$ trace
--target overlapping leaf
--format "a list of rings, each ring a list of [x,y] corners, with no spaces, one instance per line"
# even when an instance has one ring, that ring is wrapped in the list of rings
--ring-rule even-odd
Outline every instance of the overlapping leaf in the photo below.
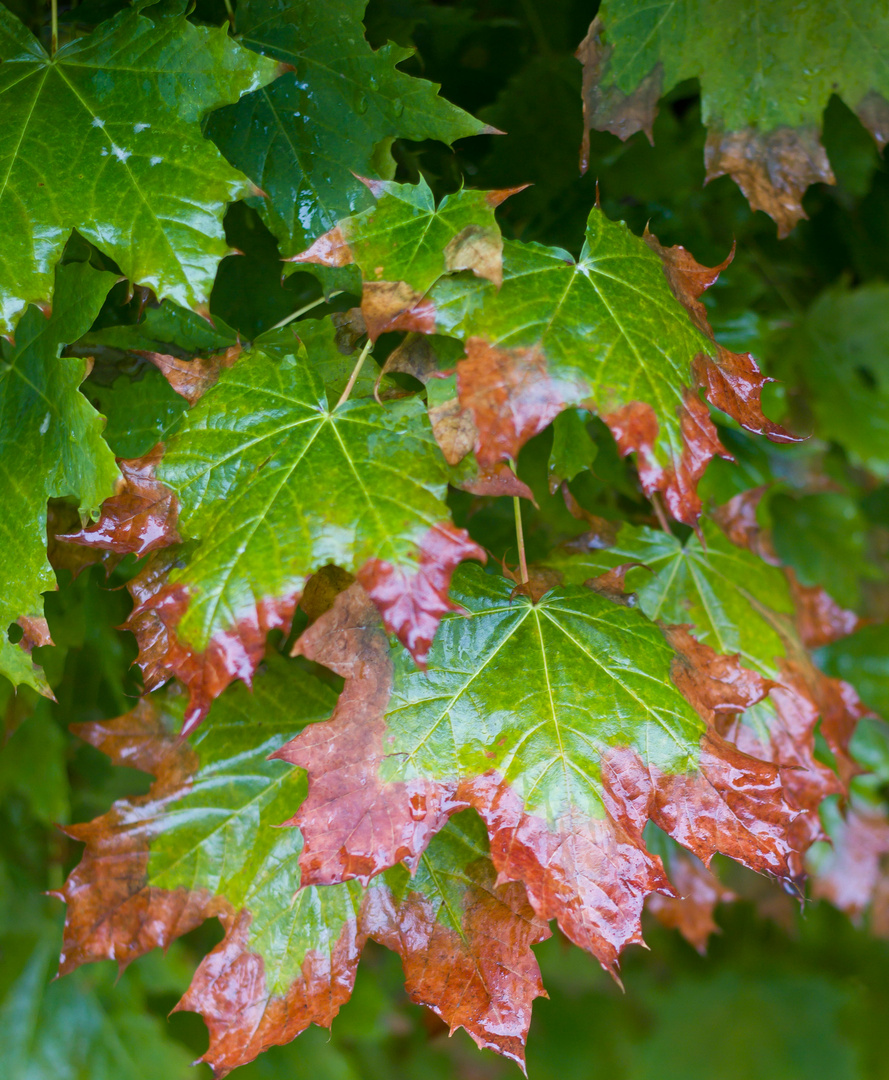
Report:
[[[148,795],[116,803],[107,815],[68,831],[88,847],[62,892],[68,907],[61,971],[66,972],[87,961],[114,957],[122,967],[153,947],[164,946],[212,915],[221,918],[226,936],[202,962],[178,1008],[201,1012],[211,1033],[205,1058],[219,1077],[271,1045],[289,1041],[312,1023],[328,1025],[350,995],[363,942],[370,936],[401,953],[409,995],[433,1008],[452,1028],[464,1025],[476,1041],[522,1061],[532,1000],[543,991],[530,945],[549,933],[533,916],[520,885],[496,885],[480,822],[464,815],[429,849],[413,878],[397,867],[366,890],[354,882],[324,888],[300,887],[300,833],[273,828],[305,796],[305,776],[268,756],[300,728],[329,714],[336,695],[295,665],[273,656],[251,695],[242,686],[226,693],[190,745],[175,736],[186,700],[169,691],[142,700],[133,712],[112,721],[82,726],[79,733],[118,763],[147,770],[157,777]]]
[[[728,173],[736,180],[753,208],[767,211],[778,223],[779,235],[786,235],[804,214],[800,201],[808,186],[818,181],[834,183],[833,173],[820,139],[822,113],[832,93],[838,93],[857,114],[882,149],[889,136],[889,81],[883,56],[889,45],[889,16],[882,4],[851,5],[835,0],[825,3],[774,0],[749,19],[739,19],[737,6],[726,0],[701,4],[691,0],[663,0],[642,6],[626,0],[604,2],[577,54],[584,65],[584,108],[586,128],[608,130],[624,139],[642,129],[651,137],[659,97],[684,79],[697,78],[701,82],[702,118],[708,130],[705,158],[708,180]],[[589,143],[585,140],[581,161],[586,164]]]
[[[332,721],[311,727],[282,749],[279,755],[309,771],[309,795],[294,817],[306,840],[300,860],[304,881],[316,883],[369,878],[400,860],[415,865],[429,841],[455,811],[471,805],[485,819],[500,880],[522,880],[538,916],[557,919],[565,933],[614,971],[621,948],[640,939],[639,915],[646,893],[671,890],[659,858],[648,853],[641,832],[649,818],[705,861],[718,850],[781,877],[790,874],[792,810],[783,799],[778,767],[740,752],[712,727],[713,710],[737,712],[762,697],[766,684],[702,646],[680,655],[643,614],[582,587],[556,588],[536,603],[513,593],[512,583],[467,565],[456,572],[452,594],[469,614],[445,616],[434,643],[427,673],[418,672],[404,649],[391,647],[372,605],[356,583],[302,635],[295,649],[347,677]]]
[[[53,269],[73,228],[114,258],[126,276],[186,306],[205,308],[217,265],[227,250],[221,222],[226,203],[252,192],[251,184],[200,133],[199,121],[209,112],[274,79],[277,66],[231,42],[226,30],[198,27],[186,21],[186,3],[156,4],[143,0],[104,23],[91,35],[71,41],[52,57],[5,7],[0,7],[0,94],[5,120],[0,150],[4,163],[0,206],[8,231],[0,263],[0,332],[9,333],[26,304],[51,302]]]
[[[765,381],[751,355],[734,353],[715,343],[700,296],[725,266],[709,269],[701,266],[681,247],[663,248],[653,236],[635,237],[624,224],[611,222],[595,207],[589,217],[583,251],[576,263],[565,251],[515,242],[504,243],[502,288],[464,275],[440,279],[422,303],[433,330],[466,340],[467,358],[457,366],[460,403],[472,411],[478,433],[475,452],[483,467],[515,456],[522,445],[568,406],[583,406],[600,414],[613,432],[622,453],[637,452],[640,477],[647,493],[662,491],[675,518],[693,524],[701,509],[695,488],[710,458],[723,451],[698,388],[703,388],[709,401],[750,429],[780,441],[791,437],[761,413],[760,394]]]
[[[364,38],[361,20],[367,0],[324,4],[303,0],[283,4],[273,0],[243,0],[236,13],[236,29],[242,45],[293,68],[274,83],[213,115],[207,131],[228,159],[258,184],[268,197],[256,201],[256,207],[279,242],[283,255],[295,255],[344,216],[371,203],[369,192],[354,175],[391,177],[395,167],[389,149],[395,138],[436,139],[446,142],[492,130],[438,96],[437,85],[405,75],[395,67],[413,52],[390,43],[374,53]]]
[[[674,624],[689,624],[696,639],[723,654],[738,655],[743,666],[767,679],[771,686],[768,699],[746,711],[742,724],[727,718],[719,722],[720,730],[748,752],[779,763],[788,800],[802,811],[793,825],[796,850],[803,851],[822,835],[818,811],[824,797],[840,791],[854,770],[848,747],[858,719],[865,711],[851,685],[824,676],[813,664],[796,631],[794,598],[784,573],[752,552],[732,543],[716,525],[704,520],[701,539],[692,535],[683,543],[671,534],[646,528],[623,527],[614,545],[603,549],[597,536],[582,537],[550,562],[572,583],[619,571],[624,585],[636,594],[641,609],[651,618]],[[817,724],[836,758],[840,777],[815,757],[815,730]],[[816,612],[810,605],[802,614],[811,620]],[[821,612],[822,618],[832,615],[833,608]],[[798,874],[803,866],[795,859],[794,868]]]
[[[85,359],[59,359],[63,345],[78,338],[89,328],[116,276],[95,270],[85,262],[61,265],[56,274],[56,301],[51,319],[31,306],[20,322],[15,347],[4,343],[0,365],[0,470],[4,506],[0,527],[0,671],[16,685],[24,683],[49,695],[49,688],[28,655],[33,646],[48,643],[49,635],[43,615],[42,593],[57,587],[47,556],[47,499],[58,496],[73,496],[84,515],[95,509],[113,490],[119,474],[112,454],[102,438],[103,420],[78,389],[89,369]],[[23,631],[20,645],[10,644],[6,630],[17,622]]]
[[[422,177],[417,185],[364,180],[376,200],[373,206],[352,217],[344,218],[305,252],[290,261],[336,267],[357,263],[364,281],[361,310],[369,334],[374,340],[396,322],[403,329],[428,330],[432,312],[422,304],[424,294],[444,273],[468,270],[498,286],[502,283],[502,239],[493,211],[512,191],[483,191],[462,190],[444,197],[438,207],[426,181]]]
[[[233,678],[249,679],[262,654],[268,629],[288,626],[303,586],[310,573],[330,563],[359,574],[391,628],[422,664],[442,613],[452,608],[446,594],[453,567],[463,558],[485,558],[481,549],[451,523],[445,501],[447,469],[439,454],[422,402],[412,397],[381,405],[372,399],[350,400],[331,407],[304,345],[279,360],[255,350],[218,372],[218,380],[195,405],[159,460],[150,457],[126,466],[134,484],[106,505],[103,519],[82,534],[80,541],[103,549],[144,551],[167,546],[179,537],[190,543],[159,554],[129,586],[138,603],[128,624],[140,640],[140,659],[149,687],[175,673],[192,692],[186,730],[198,723],[212,700]],[[331,321],[300,325],[313,357],[336,354],[335,330]]]

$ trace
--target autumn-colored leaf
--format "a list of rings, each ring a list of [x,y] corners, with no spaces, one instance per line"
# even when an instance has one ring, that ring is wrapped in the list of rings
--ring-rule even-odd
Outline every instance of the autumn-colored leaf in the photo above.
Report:
[[[663,925],[669,929],[677,929],[688,942],[701,954],[705,953],[711,935],[721,931],[714,919],[715,908],[722,903],[729,903],[736,899],[735,894],[721,883],[696,857],[668,841],[664,845],[666,852],[662,854],[669,878],[676,891],[676,897],[653,892],[647,899],[646,908]]]
[[[695,77],[701,82],[702,118],[708,130],[705,154],[708,181],[727,173],[738,183],[754,210],[765,210],[777,223],[780,236],[786,236],[804,214],[800,200],[814,182],[836,182],[820,137],[823,110],[834,92],[846,101],[882,147],[887,139],[889,81],[878,58],[889,42],[889,22],[883,10],[857,11],[839,3],[812,5],[775,0],[752,21],[737,18],[737,9],[726,0],[699,6],[688,1],[635,5],[629,0],[606,0],[576,54],[584,66],[583,96],[585,129],[607,130],[623,139],[642,129],[651,140],[658,99],[681,81]],[[585,133],[581,156],[584,170],[588,165],[589,139]]]
[[[548,936],[548,929],[533,916],[520,885],[497,885],[480,822],[467,814],[451,824],[426,852],[413,879],[397,867],[364,890],[355,882],[326,888],[300,887],[299,832],[272,828],[305,792],[304,775],[267,756],[303,726],[324,717],[336,700],[330,689],[294,665],[273,656],[251,695],[242,686],[226,693],[190,744],[175,736],[186,703],[182,695],[166,692],[143,699],[131,713],[111,721],[81,726],[78,733],[118,763],[153,773],[156,779],[147,795],[121,801],[93,823],[69,827],[69,835],[86,843],[85,854],[61,893],[68,905],[61,969],[63,974],[88,961],[113,957],[122,968],[153,947],[165,946],[209,917],[220,917],[226,937],[202,961],[178,1008],[202,1013],[210,1032],[210,1047],[203,1057],[220,1077],[271,1045],[290,1041],[312,1022],[328,1026],[351,992],[361,948],[368,936],[399,952],[404,963],[407,993],[435,1010],[452,1029],[463,1025],[477,1042],[522,1062],[531,1003],[543,991],[531,944]],[[264,716],[261,732],[251,720],[258,707]]]
[[[714,454],[726,455],[699,392],[746,427],[779,442],[793,438],[761,413],[760,394],[764,379],[751,355],[733,353],[716,343],[699,297],[717,279],[719,268],[703,268],[681,247],[665,248],[650,234],[637,238],[623,224],[611,222],[595,207],[589,217],[583,252],[576,263],[565,251],[505,241],[503,287],[463,277],[441,278],[426,296],[433,308],[435,331],[466,340],[466,357],[457,366],[459,402],[472,411],[478,433],[475,450],[482,468],[516,456],[520,447],[570,405],[596,411],[609,426],[623,455],[634,451],[645,493],[663,492],[672,515],[692,525],[701,513],[695,486]]]
[[[626,588],[633,590],[643,611],[650,617],[671,624],[690,624],[696,640],[724,655],[737,654],[745,668],[765,680],[768,699],[745,711],[740,718],[715,718],[716,727],[747,752],[779,763],[788,800],[802,811],[794,823],[795,847],[802,852],[822,835],[817,809],[825,797],[841,790],[855,769],[849,754],[849,743],[857,721],[865,711],[849,684],[827,678],[813,664],[797,634],[793,599],[785,574],[750,551],[737,547],[716,526],[704,521],[700,539],[693,534],[683,543],[672,535],[652,529],[623,527],[612,546],[603,548],[596,533],[587,549],[581,536],[550,562],[570,581],[579,582],[618,566],[636,565],[626,573]],[[818,723],[837,760],[840,777],[816,758],[815,729]],[[751,526],[743,530],[735,517],[735,534],[761,546]],[[795,874],[802,868],[794,856]],[[748,502],[735,508],[743,513]]]
[[[537,603],[513,594],[513,583],[464,567],[455,576],[452,594],[468,614],[445,616],[432,648],[427,673],[417,673],[407,653],[390,645],[373,606],[356,583],[300,637],[296,650],[345,676],[346,684],[331,722],[312,727],[283,748],[278,755],[309,771],[309,795],[294,819],[306,838],[300,861],[304,880],[318,884],[372,876],[401,860],[412,866],[452,813],[471,805],[485,819],[500,880],[522,880],[538,917],[557,918],[564,932],[614,972],[622,947],[641,938],[639,918],[646,893],[671,890],[659,860],[646,850],[641,829],[650,818],[706,862],[719,850],[759,870],[787,877],[793,852],[787,835],[796,814],[783,799],[778,767],[740,752],[705,722],[674,685],[672,674],[682,668],[687,684],[696,684],[695,658],[676,655],[656,626],[635,610],[580,587],[552,589]]]
[[[442,612],[453,609],[446,598],[450,574],[463,558],[486,558],[481,548],[450,523],[445,498],[447,475],[421,402],[412,397],[380,405],[372,399],[350,400],[331,408],[311,363],[317,352],[335,349],[333,324],[328,321],[311,337],[311,356],[302,344],[279,360],[258,351],[243,354],[234,366],[220,369],[217,380],[191,409],[156,465],[151,457],[127,466],[150,484],[149,513],[130,520],[131,495],[109,502],[99,523],[82,534],[80,541],[145,551],[144,532],[149,529],[155,545],[173,541],[173,527],[187,543],[170,557],[161,552],[129,585],[138,603],[128,624],[140,640],[140,665],[151,683],[176,674],[192,693],[185,731],[199,723],[213,698],[236,677],[250,682],[270,629],[288,627],[307,576],[330,562],[358,575],[383,614],[386,624],[423,664]],[[162,526],[154,527],[154,509],[162,514]],[[155,481],[172,493],[165,502]]]

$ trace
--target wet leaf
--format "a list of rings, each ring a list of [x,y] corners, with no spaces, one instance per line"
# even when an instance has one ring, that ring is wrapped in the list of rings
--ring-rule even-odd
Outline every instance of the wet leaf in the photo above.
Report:
[[[661,490],[674,517],[692,525],[701,511],[696,485],[714,454],[725,454],[699,392],[746,427],[781,442],[793,438],[762,414],[760,399],[764,379],[751,355],[730,352],[715,342],[700,297],[727,264],[711,269],[701,266],[681,247],[664,248],[650,233],[641,239],[594,207],[588,221],[584,247],[578,262],[559,249],[508,241],[504,246],[504,280],[501,288],[463,276],[439,281],[429,294],[436,331],[466,340],[467,358],[457,366],[460,403],[472,411],[478,433],[475,452],[483,468],[516,456],[522,445],[570,405],[596,411],[610,427],[622,454],[636,451],[640,478],[647,495]]]
[[[383,613],[387,625],[423,663],[441,615],[452,608],[446,593],[453,567],[464,558],[485,558],[479,547],[451,524],[445,498],[447,475],[421,401],[412,397],[380,405],[371,398],[331,406],[311,363],[316,354],[336,353],[333,324],[328,320],[310,341],[312,357],[302,345],[281,360],[256,351],[243,354],[195,404],[156,466],[147,458],[127,469],[151,474],[151,506],[143,498],[134,521],[129,498],[107,502],[102,520],[83,534],[82,541],[100,547],[144,551],[172,540],[171,527],[190,545],[160,555],[129,585],[138,603],[128,625],[140,639],[140,662],[151,686],[175,673],[192,693],[185,730],[199,722],[214,697],[236,677],[248,681],[262,655],[267,630],[288,627],[307,576],[330,562],[358,575]],[[169,501],[160,501],[154,477],[174,495],[179,515],[172,520]]]
[[[391,178],[395,168],[389,149],[394,138],[452,140],[488,130],[485,125],[438,96],[438,85],[403,74],[396,66],[414,51],[391,43],[374,52],[365,40],[361,20],[366,0],[348,0],[331,6],[304,0],[282,5],[272,0],[244,0],[238,6],[235,27],[242,45],[293,68],[273,83],[212,116],[207,131],[228,159],[256,182],[267,196],[254,204],[278,240],[284,257],[297,254],[344,216],[371,203],[370,194],[355,174]]]
[[[43,592],[55,589],[56,581],[47,557],[47,499],[71,495],[86,515],[113,492],[119,474],[112,454],[102,438],[103,420],[78,389],[89,369],[85,359],[59,359],[62,347],[88,330],[116,276],[95,270],[86,263],[69,263],[56,272],[55,307],[49,320],[36,307],[30,307],[19,323],[16,346],[4,345],[0,359],[0,474],[3,480],[4,508],[0,529],[3,556],[0,560],[0,671],[15,685],[26,684],[51,697],[47,682],[28,656],[31,646],[48,642],[25,632],[21,646],[11,644],[6,633],[10,625],[21,620],[43,621]]]
[[[778,767],[739,752],[703,719],[715,708],[739,709],[738,687],[722,686],[696,666],[697,657],[675,653],[658,628],[639,612],[581,587],[553,589],[535,604],[513,593],[513,583],[467,566],[456,573],[452,593],[469,615],[445,615],[430,654],[428,672],[418,673],[403,649],[391,646],[366,595],[354,584],[298,639],[297,650],[347,678],[333,720],[305,732],[283,748],[279,755],[309,771],[309,795],[294,819],[306,838],[300,861],[305,880],[317,884],[372,876],[401,860],[414,867],[428,843],[455,811],[471,805],[485,819],[500,880],[522,880],[539,918],[557,918],[563,931],[613,972],[625,944],[641,941],[639,918],[646,893],[671,890],[659,859],[646,850],[641,831],[649,818],[706,861],[719,850],[759,870],[787,876],[792,849],[787,836],[795,813],[783,802]],[[707,705],[698,713],[680,692],[674,678]]]
[[[52,297],[52,271],[73,228],[114,259],[129,279],[190,308],[206,308],[216,267],[227,251],[221,221],[227,202],[251,193],[251,186],[200,133],[199,123],[210,111],[270,82],[276,75],[275,64],[248,52],[229,39],[226,30],[199,27],[187,21],[184,3],[156,4],[142,0],[84,37],[71,40],[52,57],[5,7],[0,8],[0,57],[4,62],[0,93],[6,119],[2,154],[8,165],[0,206],[10,228],[0,267],[0,332],[9,333],[28,303],[48,304]]]
[[[625,0],[604,2],[577,54],[584,66],[584,109],[586,129],[608,130],[624,139],[642,129],[651,140],[658,99],[683,79],[700,79],[703,121],[708,130],[705,158],[708,180],[728,173],[738,183],[753,209],[768,212],[778,224],[779,235],[786,236],[800,218],[806,217],[800,201],[810,184],[836,182],[820,138],[823,112],[831,95],[836,92],[858,116],[882,149],[889,137],[889,83],[880,55],[889,45],[889,21],[884,10],[785,0],[771,3],[752,20],[739,19],[736,6],[725,0],[701,6],[686,0],[654,3],[641,7]],[[581,157],[585,168],[590,146],[586,135]]]
[[[218,916],[225,927],[225,939],[204,958],[178,1007],[202,1013],[211,1034],[205,1057],[219,1077],[256,1056],[265,1047],[290,1041],[312,1022],[327,1026],[350,995],[363,942],[370,936],[401,953],[409,995],[433,1008],[452,1028],[464,1026],[478,1042],[522,1061],[531,1003],[543,990],[530,944],[549,935],[546,927],[534,918],[520,885],[497,885],[480,822],[465,815],[435,840],[412,879],[399,867],[365,890],[355,882],[323,888],[300,888],[300,833],[274,828],[305,794],[305,775],[274,759],[274,751],[304,726],[327,716],[336,699],[331,690],[295,665],[273,656],[251,694],[241,686],[223,695],[190,745],[175,736],[187,702],[182,695],[167,691],[142,700],[133,712],[111,721],[81,726],[78,733],[118,763],[148,771],[156,778],[148,795],[116,803],[109,813],[89,824],[71,827],[68,834],[87,843],[84,857],[62,891],[68,906],[61,970],[67,972],[87,961],[114,957],[122,968],[153,947],[166,945],[210,916]]]

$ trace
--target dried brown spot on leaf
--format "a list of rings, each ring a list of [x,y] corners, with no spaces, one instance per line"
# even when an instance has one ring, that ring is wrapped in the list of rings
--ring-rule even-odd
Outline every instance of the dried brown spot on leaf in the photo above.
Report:
[[[399,330],[431,334],[435,332],[435,305],[422,294],[403,281],[371,281],[364,284],[362,296],[361,310],[369,336],[373,342],[384,332]]]
[[[607,130],[624,141],[640,129],[645,132],[650,142],[653,142],[653,124],[658,111],[657,103],[662,91],[663,69],[659,62],[630,94],[624,94],[615,86],[604,89],[599,85],[613,47],[602,41],[602,20],[596,16],[575,55],[583,66],[583,80],[582,91],[584,122],[584,132],[581,153],[581,171],[586,173],[589,163],[589,129]]]
[[[584,586],[617,603],[635,603],[632,594],[627,594],[625,590],[625,582],[626,574],[633,569],[645,565],[638,562],[628,562],[619,565],[594,577],[584,581]]]
[[[218,380],[220,371],[233,365],[241,354],[242,349],[240,345],[234,345],[222,352],[205,357],[197,356],[189,360],[183,360],[177,356],[148,351],[135,350],[136,354],[153,363],[162,373],[175,391],[192,405]]]
[[[721,903],[730,903],[736,899],[735,894],[724,886],[698,859],[687,853],[679,851],[671,861],[669,869],[669,876],[678,894],[675,898],[654,892],[647,898],[646,907],[662,925],[670,929],[677,929],[688,942],[701,954],[705,954],[710,935],[721,932],[713,917],[716,906]]]
[[[41,616],[36,617],[20,616],[15,622],[23,632],[18,644],[29,656],[35,648],[47,646],[53,643],[47,620]]]
[[[458,486],[463,490],[479,496],[497,497],[501,496],[525,498],[536,505],[533,493],[529,486],[519,479],[508,465],[501,462],[489,469],[479,469],[475,475],[461,480]]]
[[[449,241],[444,250],[445,267],[450,272],[470,270],[480,277],[488,279],[498,286],[502,283],[503,272],[502,263],[503,240],[499,229],[472,224],[467,226]]]
[[[686,309],[694,323],[713,343],[713,356],[701,354],[694,359],[693,372],[697,386],[704,389],[708,400],[747,429],[779,442],[797,441],[796,437],[763,415],[761,402],[762,386],[773,380],[762,375],[753,357],[749,354],[733,353],[716,342],[700,296],[715,283],[719,275],[731,262],[734,256],[734,247],[722,263],[712,268],[701,266],[681,244],[665,248],[647,229],[644,238],[649,247],[658,254],[663,263],[664,271],[673,293]]]
[[[441,617],[447,612],[461,609],[447,597],[453,571],[463,561],[470,558],[485,563],[488,557],[483,549],[471,539],[466,531],[447,523],[442,523],[431,528],[419,547],[416,571],[412,572],[379,559],[368,560],[358,571],[357,578],[380,612],[386,630],[396,635],[420,667],[424,666]]]
[[[815,182],[834,184],[835,178],[816,128],[781,127],[766,133],[752,128],[726,132],[710,129],[705,148],[706,180],[711,180],[723,175],[730,175],[740,187],[754,210],[763,210],[777,222],[779,238],[787,236],[799,220],[807,217],[800,202],[808,187]]]
[[[564,407],[569,394],[549,375],[542,349],[502,349],[491,345],[482,338],[472,337],[466,341],[466,359],[460,361],[456,370],[460,403],[471,411],[477,431],[476,456],[482,468],[489,468],[505,458],[515,459],[521,447],[534,435],[543,430]]]
[[[179,542],[180,538],[176,528],[179,507],[176,497],[170,489],[156,478],[155,471],[163,455],[163,445],[159,444],[142,458],[118,461],[121,474],[116,494],[104,502],[99,521],[76,532],[57,537],[61,541],[101,551],[123,554],[132,552],[139,556]]]
[[[284,261],[300,263],[310,263],[335,267],[340,267],[352,264],[354,260],[351,249],[338,225],[315,240],[307,250],[289,258]]]
[[[84,526],[76,507],[63,500],[50,500],[47,509],[47,555],[54,570],[69,570],[75,579],[84,569],[94,565],[103,564],[107,574],[111,572],[123,556],[95,548],[86,548],[80,544],[67,542],[62,537],[68,534],[80,532]]]
[[[474,449],[478,436],[472,413],[461,405],[458,398],[453,398],[429,409],[429,417],[433,432],[445,458],[449,465],[457,465]]]
[[[535,604],[552,589],[562,584],[563,575],[558,571],[543,567],[529,567],[528,579],[523,582],[518,571],[510,569],[504,562],[503,568],[505,576],[516,582],[516,588],[512,590],[511,597],[526,596]]]
[[[344,355],[352,355],[358,343],[367,332],[367,328],[360,308],[351,308],[344,312],[334,312],[330,317],[333,324],[336,329],[335,342],[338,351]]]

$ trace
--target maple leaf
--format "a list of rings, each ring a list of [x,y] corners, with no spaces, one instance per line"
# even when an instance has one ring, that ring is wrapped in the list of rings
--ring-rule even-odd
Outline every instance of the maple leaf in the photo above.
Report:
[[[636,238],[623,223],[609,222],[596,207],[589,216],[584,247],[577,262],[563,250],[516,242],[504,243],[502,288],[464,275],[439,279],[423,302],[432,305],[436,332],[465,339],[467,356],[457,366],[459,402],[472,411],[478,433],[475,450],[482,468],[516,456],[521,446],[568,406],[584,407],[599,414],[613,432],[622,455],[637,451],[640,478],[647,495],[661,490],[674,517],[693,525],[701,510],[695,487],[713,454],[725,454],[698,389],[702,387],[708,400],[747,428],[780,442],[794,438],[763,415],[759,399],[765,381],[751,355],[734,353],[715,343],[700,296],[729,261],[714,269],[699,266],[683,247],[663,248],[651,234]]]
[[[794,845],[799,853],[823,836],[817,812],[824,798],[842,790],[855,768],[849,755],[849,743],[857,721],[865,711],[851,687],[823,675],[813,664],[795,631],[793,595],[783,572],[747,550],[737,547],[711,521],[702,520],[700,538],[692,534],[684,543],[665,531],[624,526],[611,546],[602,548],[599,534],[578,538],[548,562],[572,583],[625,567],[624,587],[633,591],[643,612],[651,618],[672,624],[690,624],[696,639],[721,654],[736,654],[745,668],[769,681],[768,699],[748,708],[740,719],[717,720],[717,728],[746,752],[779,763],[788,801],[802,811],[793,824]],[[815,752],[815,730],[820,718],[821,730],[837,759],[841,778],[817,759]],[[795,876],[803,870],[796,854],[792,860]]]
[[[80,541],[111,550],[149,550],[144,540],[168,545],[174,527],[188,545],[170,555],[162,551],[129,585],[138,603],[128,624],[140,640],[141,663],[152,684],[174,673],[189,687],[192,697],[184,731],[199,723],[211,701],[234,677],[249,680],[262,655],[268,629],[288,627],[307,576],[330,562],[357,574],[377,603],[391,632],[396,633],[422,665],[442,613],[453,608],[446,595],[451,571],[463,558],[486,558],[483,551],[450,521],[445,498],[447,476],[421,402],[413,397],[385,404],[352,399],[331,408],[312,366],[315,355],[335,352],[333,323],[328,320],[301,329],[307,344],[279,360],[254,350],[218,373],[218,380],[189,412],[156,466],[150,457],[127,467],[151,488],[134,522],[132,493],[106,504],[103,519],[83,533]],[[171,499],[162,499],[157,482],[174,495],[178,511],[174,519]]]
[[[304,881],[318,884],[357,878],[365,880],[401,860],[412,866],[452,813],[471,805],[485,819],[500,880],[522,880],[539,918],[557,918],[567,937],[589,950],[612,972],[626,943],[641,941],[639,918],[646,893],[671,890],[660,860],[646,850],[641,831],[649,818],[706,862],[719,850],[760,870],[786,877],[792,852],[787,836],[795,814],[782,797],[778,767],[742,753],[719,736],[674,685],[674,674],[707,708],[742,709],[752,701],[726,682],[717,703],[715,674],[696,670],[696,656],[679,656],[645,615],[582,587],[553,589],[535,604],[513,592],[513,583],[466,566],[456,571],[451,593],[468,614],[444,616],[425,673],[417,672],[408,655],[382,633],[374,607],[356,582],[299,638],[295,650],[346,677],[333,719],[306,730],[277,754],[309,772],[309,794],[294,818],[306,841],[300,860]],[[737,663],[723,656],[719,679],[738,671]]]
[[[870,909],[872,931],[879,936],[889,937],[889,816],[884,808],[860,805],[850,807],[844,817],[834,814],[830,823],[831,851],[811,861],[813,897],[825,899],[858,921]]]
[[[267,196],[254,204],[280,245],[283,256],[295,255],[344,216],[369,204],[372,197],[355,174],[393,176],[394,162],[389,149],[394,138],[446,141],[494,130],[438,96],[438,85],[400,73],[395,67],[414,52],[391,43],[374,52],[363,37],[362,17],[367,0],[346,0],[335,5],[319,5],[312,0],[296,0],[284,6],[272,0],[242,0],[236,14],[236,29],[242,45],[290,66],[293,70],[234,105],[212,115],[206,130],[231,163],[252,177]]]
[[[338,267],[356,263],[364,280],[361,309],[367,331],[374,341],[391,326],[428,332],[434,325],[434,311],[423,301],[427,291],[442,274],[468,270],[498,286],[502,283],[502,237],[493,210],[517,189],[481,192],[463,189],[442,199],[438,207],[423,176],[416,185],[362,179],[376,200],[374,205],[356,215],[342,219],[334,228],[317,239],[307,251],[291,257],[290,262]]]
[[[0,357],[0,471],[3,477],[4,509],[0,530],[3,553],[0,570],[0,670],[14,685],[27,684],[47,696],[53,696],[45,679],[28,654],[33,646],[50,643],[44,618],[42,593],[57,588],[47,556],[47,500],[51,497],[73,496],[83,515],[93,511],[114,489],[118,474],[112,453],[102,439],[103,420],[78,389],[90,369],[87,360],[59,357],[63,346],[85,332],[98,312],[117,275],[94,270],[86,263],[68,263],[57,268],[55,307],[49,320],[35,307],[30,307],[20,322],[15,346],[4,343]],[[25,632],[20,647],[9,642],[6,629],[16,621]]]
[[[6,118],[2,152],[7,168],[0,209],[12,227],[0,267],[0,330],[8,332],[26,304],[50,301],[53,269],[73,228],[114,259],[128,278],[186,306],[205,309],[218,262],[228,251],[221,224],[226,203],[251,193],[252,186],[200,133],[199,122],[211,110],[269,82],[276,76],[276,65],[241,48],[228,37],[226,30],[195,26],[186,20],[186,3],[156,4],[143,0],[104,23],[90,35],[68,42],[51,59],[40,44],[8,10],[0,8],[0,53],[4,74],[0,87]]]
[[[583,94],[585,129],[607,130],[623,139],[642,129],[651,140],[658,99],[683,79],[700,79],[703,122],[708,130],[705,157],[707,181],[728,173],[737,182],[753,209],[768,212],[777,223],[780,236],[786,236],[800,218],[806,218],[800,200],[810,184],[836,182],[820,138],[821,115],[833,92],[844,99],[883,148],[889,128],[889,84],[879,55],[889,44],[889,20],[884,12],[868,9],[867,14],[837,2],[802,8],[791,0],[774,0],[752,20],[738,20],[736,8],[726,0],[701,6],[688,0],[663,0],[641,7],[630,0],[606,0],[576,53],[584,66]],[[589,143],[586,133],[581,153],[582,169],[588,167]],[[850,55],[859,59],[855,64],[843,62]]]
[[[546,927],[534,918],[520,885],[497,885],[480,822],[465,814],[431,845],[413,878],[397,867],[365,889],[354,882],[324,888],[300,887],[298,832],[273,828],[305,793],[305,776],[268,756],[303,726],[326,716],[336,699],[332,690],[297,666],[273,655],[252,696],[241,686],[223,696],[190,744],[175,735],[186,705],[182,694],[165,692],[142,699],[132,712],[110,721],[79,726],[78,733],[118,763],[148,771],[156,778],[148,794],[119,802],[104,816],[66,831],[88,846],[61,893],[68,906],[61,966],[63,974],[88,961],[113,957],[121,968],[154,947],[165,946],[209,917],[220,917],[226,936],[202,961],[178,1008],[202,1013],[210,1033],[210,1047],[203,1057],[220,1077],[270,1045],[288,1042],[312,1023],[328,1026],[350,995],[362,946],[369,936],[402,955],[408,994],[435,1010],[452,1028],[464,1026],[476,1041],[522,1062],[532,1000],[544,991],[530,945],[549,935]],[[264,719],[260,730],[253,721],[258,710]]]

